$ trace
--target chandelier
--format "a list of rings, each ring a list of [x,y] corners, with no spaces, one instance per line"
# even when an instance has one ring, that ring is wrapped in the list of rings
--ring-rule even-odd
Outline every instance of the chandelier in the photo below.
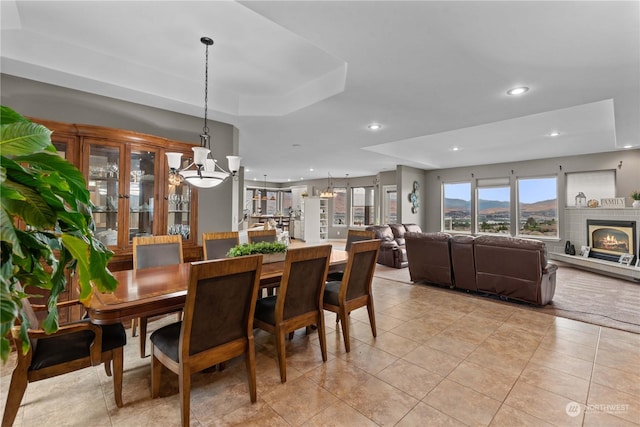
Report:
[[[230,176],[236,177],[240,166],[241,157],[235,156],[227,156],[229,171],[224,170],[215,159],[208,157],[211,152],[210,145],[210,139],[207,116],[208,110],[208,58],[209,46],[213,45],[214,41],[208,37],[203,37],[199,40],[206,46],[205,65],[205,97],[204,122],[203,131],[200,137],[200,146],[192,148],[194,155],[193,162],[184,168],[180,169],[182,161],[182,153],[174,152],[166,153],[169,167],[169,183],[173,185],[179,184],[185,180],[191,185],[200,188],[212,188],[222,183]],[[195,170],[191,168],[195,166]]]
[[[326,189],[321,192],[320,197],[323,198],[333,198],[335,197],[335,193],[334,193],[331,181],[331,176],[329,172],[328,175],[328,184]]]

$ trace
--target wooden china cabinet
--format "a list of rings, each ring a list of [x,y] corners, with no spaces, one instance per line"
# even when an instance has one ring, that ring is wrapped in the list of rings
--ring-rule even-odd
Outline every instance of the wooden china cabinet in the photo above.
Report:
[[[96,227],[95,236],[116,253],[109,264],[110,270],[114,271],[132,268],[132,239],[136,236],[179,234],[183,237],[184,261],[201,260],[202,248],[197,246],[198,193],[194,188],[186,184],[170,185],[165,152],[183,152],[183,167],[192,161],[193,145],[164,138],[130,131],[99,126],[70,124],[32,118],[34,122],[40,123],[53,131],[51,138],[59,153],[82,171],[94,205],[93,214]]]

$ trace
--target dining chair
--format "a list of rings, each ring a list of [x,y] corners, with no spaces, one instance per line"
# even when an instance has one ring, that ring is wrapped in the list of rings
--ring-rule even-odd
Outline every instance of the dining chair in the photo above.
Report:
[[[323,361],[327,361],[326,342],[323,309],[323,298],[325,283],[331,255],[331,245],[318,245],[287,250],[282,279],[277,295],[259,299],[256,306],[254,326],[275,335],[278,361],[280,370],[281,382],[286,383],[286,368],[285,335],[300,328],[316,325],[320,342],[321,352]]]
[[[353,242],[365,240],[370,240],[375,238],[375,232],[371,230],[363,230],[349,229],[345,246],[345,251],[348,252]],[[337,271],[328,274],[327,281],[341,281],[344,275],[344,271]]]
[[[347,264],[342,281],[331,281],[326,284],[324,292],[323,305],[324,309],[337,314],[337,319],[341,324],[346,352],[350,352],[349,323],[350,312],[366,305],[373,337],[377,336],[372,288],[372,282],[381,241],[377,240],[362,241],[354,242],[350,246]]]
[[[189,426],[191,379],[192,374],[244,354],[248,375],[250,399],[253,404],[257,400],[255,348],[253,332],[253,323],[262,266],[262,254],[242,257],[196,262],[192,263],[184,311],[183,320],[160,328],[151,334],[151,398],[157,398],[159,394],[163,366],[179,376],[179,383],[182,426]]]
[[[231,231],[229,232],[213,232],[203,233],[202,241],[204,254],[204,260],[209,260],[226,258],[229,250],[230,249],[239,244],[239,233],[236,231]]]
[[[55,333],[49,334],[39,328],[39,323],[34,311],[47,310],[47,306],[31,305],[27,297],[21,302],[30,326],[27,333],[30,341],[30,347],[26,354],[22,352],[23,341],[20,335],[20,326],[15,326],[11,331],[17,354],[17,363],[11,378],[1,427],[9,427],[13,425],[28,383],[42,380],[104,363],[106,374],[113,377],[114,396],[117,407],[122,407],[123,355],[123,348],[126,343],[126,334],[122,323],[98,326],[93,324],[87,319],[62,324]],[[64,308],[76,305],[83,307],[77,299],[58,303],[57,308]]]
[[[133,270],[156,267],[183,263],[182,236],[178,235],[163,235],[159,236],[141,236],[133,238]],[[146,357],[146,340],[147,328],[149,317],[141,317],[132,320],[132,336],[136,336],[136,325],[139,324],[140,346],[140,357]],[[165,313],[158,313],[162,315],[175,312],[175,308]]]
[[[264,242],[262,241],[269,242],[276,242],[277,233],[275,229],[269,230],[247,230],[248,243]]]

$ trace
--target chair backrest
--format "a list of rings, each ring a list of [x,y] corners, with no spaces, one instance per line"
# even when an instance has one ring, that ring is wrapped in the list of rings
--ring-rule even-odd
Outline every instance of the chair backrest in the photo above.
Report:
[[[232,231],[228,232],[217,232],[203,233],[202,239],[204,255],[204,260],[208,260],[226,258],[229,250],[239,244],[239,233],[236,231]]]
[[[277,233],[275,229],[269,230],[247,230],[248,243],[265,242],[275,242]]]
[[[142,236],[133,238],[133,269],[139,269],[177,264],[183,263],[182,236],[178,235],[164,235],[162,236]]]
[[[190,279],[184,311],[180,342],[181,360],[185,361],[188,357],[238,339],[244,339],[253,334],[253,320],[259,287],[262,264],[262,254],[241,257],[191,263]]]
[[[349,251],[349,256],[345,272],[343,278],[343,283],[340,289],[339,301],[343,301],[351,300],[362,296],[371,294],[371,286],[379,251],[381,244],[381,240],[366,240],[362,241],[353,242]]]
[[[275,319],[276,323],[310,312],[321,310],[323,306],[323,295],[332,249],[332,245],[321,245],[293,249],[289,249],[286,256],[282,280],[278,291],[275,312]]]
[[[375,238],[375,232],[372,230],[359,230],[349,229],[348,231],[346,244],[345,247],[345,251],[349,251],[352,243],[358,241],[367,240],[371,240]]]

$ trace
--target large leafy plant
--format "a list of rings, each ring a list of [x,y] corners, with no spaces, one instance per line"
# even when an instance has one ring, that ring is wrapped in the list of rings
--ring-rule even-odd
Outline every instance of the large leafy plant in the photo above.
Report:
[[[51,291],[48,301],[48,314],[42,325],[48,334],[58,329],[57,299],[67,286],[65,270],[71,270],[77,277],[81,301],[89,301],[94,285],[101,291],[113,291],[118,283],[106,267],[113,253],[94,237],[95,226],[92,217],[90,196],[81,172],[73,165],[58,155],[50,139],[51,131],[28,120],[8,107],[0,106],[0,190],[1,206],[0,213],[1,257],[0,276],[0,357],[6,362],[10,349],[7,334],[19,318],[24,352],[28,350],[29,341],[27,334],[29,323],[23,311],[21,299],[27,296],[22,289],[30,285]]]

